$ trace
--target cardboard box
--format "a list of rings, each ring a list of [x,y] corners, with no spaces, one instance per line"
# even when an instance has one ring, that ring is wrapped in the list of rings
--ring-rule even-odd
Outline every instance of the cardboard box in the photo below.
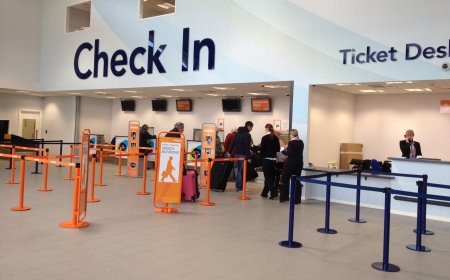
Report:
[[[340,152],[355,152],[362,153],[362,151],[363,145],[359,143],[341,143],[340,146]]]
[[[340,169],[348,170],[349,168],[349,163],[350,163],[352,159],[357,159],[361,160],[363,159],[363,155],[362,152],[341,152],[340,155]]]

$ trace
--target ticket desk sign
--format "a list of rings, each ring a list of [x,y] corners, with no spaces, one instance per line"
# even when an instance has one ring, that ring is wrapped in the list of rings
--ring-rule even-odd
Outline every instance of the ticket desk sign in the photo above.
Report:
[[[158,137],[158,146],[156,158],[155,172],[156,176],[155,180],[154,201],[154,205],[155,211],[165,213],[172,213],[176,212],[181,203],[182,177],[184,161],[185,139],[183,134],[171,132],[171,135],[178,135],[181,137],[170,137],[160,136],[165,134],[168,132],[161,132]]]

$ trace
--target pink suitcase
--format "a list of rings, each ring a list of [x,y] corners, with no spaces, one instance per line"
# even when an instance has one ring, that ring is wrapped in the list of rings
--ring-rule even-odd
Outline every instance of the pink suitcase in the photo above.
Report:
[[[194,170],[186,170],[184,176],[183,174],[182,183],[182,200],[195,202],[195,200],[199,198],[200,195],[198,187],[197,172]]]

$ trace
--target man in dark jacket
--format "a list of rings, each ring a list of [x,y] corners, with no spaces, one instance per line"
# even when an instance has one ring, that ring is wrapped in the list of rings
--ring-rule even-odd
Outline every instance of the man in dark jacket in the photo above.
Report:
[[[184,124],[181,122],[177,122],[176,124],[175,122],[174,128],[169,132],[180,132],[178,133],[168,133],[167,133],[165,137],[168,137],[181,138],[181,135],[179,134],[184,132]]]
[[[150,135],[148,131],[148,127],[149,128],[147,124],[145,124],[141,127],[139,137],[139,147],[150,147],[148,140],[152,139],[156,139],[156,136],[154,135]],[[141,153],[150,152],[150,151],[142,149],[140,149],[139,153]],[[142,157],[144,156],[139,156]]]
[[[236,158],[248,158],[251,153],[251,149],[250,151],[252,141],[250,133],[253,127],[253,123],[251,121],[247,121],[243,127],[238,127],[238,131],[231,144],[229,149],[230,151],[234,149]],[[237,168],[236,173],[236,191],[238,192],[242,191],[243,175],[243,161],[239,160],[241,161],[236,161],[236,166]]]

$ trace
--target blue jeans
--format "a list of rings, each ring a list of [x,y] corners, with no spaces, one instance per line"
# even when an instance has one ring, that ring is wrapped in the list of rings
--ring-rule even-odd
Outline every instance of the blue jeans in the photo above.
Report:
[[[235,180],[236,191],[241,191],[242,189],[243,171],[243,164],[244,164],[242,160],[238,160],[240,161],[236,161],[236,182]],[[236,153],[235,158],[246,158],[246,156],[245,155],[237,154]]]

